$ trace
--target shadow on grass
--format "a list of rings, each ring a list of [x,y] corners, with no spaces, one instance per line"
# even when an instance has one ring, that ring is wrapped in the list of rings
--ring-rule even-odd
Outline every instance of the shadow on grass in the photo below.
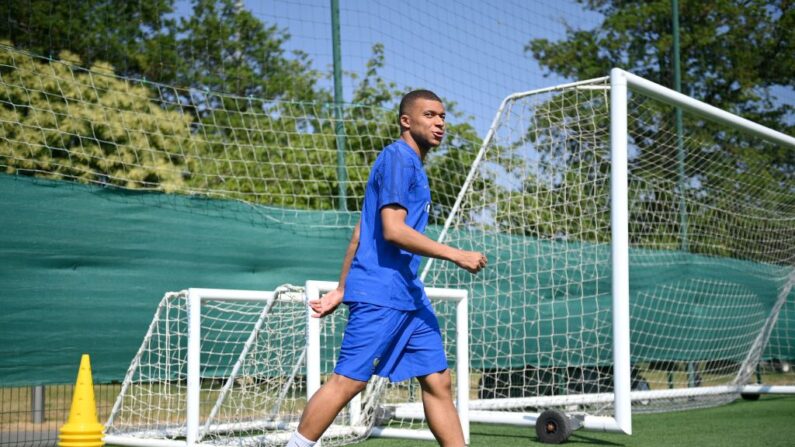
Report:
[[[616,446],[623,446],[626,444],[613,442],[601,439],[591,437],[584,435],[582,431],[572,434],[565,444],[582,444],[593,445]],[[534,437],[534,440],[539,443],[538,438]]]
[[[527,434],[516,434],[516,432],[507,432],[499,433],[487,430],[480,430],[470,428],[470,437],[475,436],[481,436],[491,438],[513,439],[520,440],[526,440],[529,438],[535,438],[534,434],[531,436],[529,431]]]
[[[534,428],[528,426],[526,434],[518,434],[515,432],[502,432],[492,431],[488,429],[481,429],[478,426],[478,429],[470,429],[470,436],[485,437],[496,439],[501,439],[510,442],[514,445],[521,445],[529,440],[540,445],[545,445],[540,442],[535,433]],[[613,446],[624,446],[625,444],[608,441],[587,436],[581,431],[577,431],[563,444],[577,445],[575,444],[590,445]]]

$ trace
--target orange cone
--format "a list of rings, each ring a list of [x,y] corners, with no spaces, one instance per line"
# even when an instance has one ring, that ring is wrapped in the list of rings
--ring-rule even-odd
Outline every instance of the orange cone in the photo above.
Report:
[[[103,425],[98,423],[89,355],[83,353],[75,387],[73,391],[73,398],[68,421],[60,429],[60,440],[58,444],[61,447],[100,447],[104,446],[103,435]]]

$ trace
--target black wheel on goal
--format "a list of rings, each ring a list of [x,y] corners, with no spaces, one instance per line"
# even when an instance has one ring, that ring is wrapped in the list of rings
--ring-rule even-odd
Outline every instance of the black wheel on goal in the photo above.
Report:
[[[540,414],[536,422],[535,428],[539,441],[550,444],[559,444],[566,441],[572,433],[572,426],[567,416],[561,412],[556,410],[546,410]]]
[[[755,401],[759,399],[761,394],[757,393],[741,393],[741,395],[742,399],[751,401]]]

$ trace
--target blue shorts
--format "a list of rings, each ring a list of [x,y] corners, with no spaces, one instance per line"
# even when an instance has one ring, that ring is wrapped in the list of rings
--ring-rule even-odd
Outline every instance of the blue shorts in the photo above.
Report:
[[[438,322],[434,313],[430,306],[411,311],[405,311],[359,302],[348,303],[350,313],[343,338],[339,356],[334,372],[340,375],[359,381],[368,381],[373,374],[389,378],[393,383],[446,370],[448,366]]]

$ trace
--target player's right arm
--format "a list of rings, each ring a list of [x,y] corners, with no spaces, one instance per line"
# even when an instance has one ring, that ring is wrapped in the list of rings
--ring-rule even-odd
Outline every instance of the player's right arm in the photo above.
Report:
[[[381,210],[381,217],[383,229],[384,239],[393,244],[407,251],[423,256],[451,261],[461,268],[466,270],[473,274],[477,273],[487,265],[487,257],[479,252],[461,250],[435,241],[407,225],[405,221],[407,214],[406,209],[398,205],[386,205]]]
[[[343,300],[345,283],[354,256],[358,247],[360,234],[360,222],[358,222],[355,227],[344,258],[339,280],[337,288],[325,294],[319,300],[310,300],[309,304],[315,313],[311,317],[321,318],[333,312]]]

